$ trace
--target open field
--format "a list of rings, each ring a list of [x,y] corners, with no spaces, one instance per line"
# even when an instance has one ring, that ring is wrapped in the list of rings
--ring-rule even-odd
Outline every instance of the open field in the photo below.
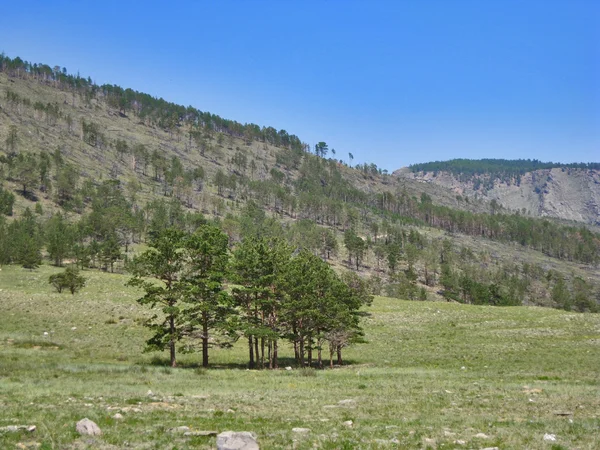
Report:
[[[368,343],[347,350],[345,356],[350,365],[333,370],[247,371],[244,345],[211,353],[212,370],[197,369],[199,355],[181,355],[182,368],[172,369],[161,365],[167,356],[141,353],[147,333],[139,323],[151,313],[135,303],[137,292],[124,286],[127,276],[87,271],[88,285],[77,295],[53,293],[46,279],[58,269],[44,265],[35,272],[12,266],[0,270],[0,426],[30,424],[38,426],[34,433],[16,432],[0,434],[0,448],[10,449],[36,442],[44,449],[214,448],[214,437],[187,437],[170,429],[186,425],[192,430],[244,430],[256,432],[262,448],[405,448],[596,449],[600,447],[600,316],[529,307],[498,308],[427,302],[413,302],[377,297],[364,322]],[[102,437],[82,438],[75,432],[75,422],[86,416],[102,428]],[[307,433],[293,433],[293,427],[309,428]],[[544,434],[555,434],[556,442],[544,440]],[[292,353],[283,349],[283,366]],[[119,411],[124,419],[112,418]],[[351,428],[342,422],[352,420]]]

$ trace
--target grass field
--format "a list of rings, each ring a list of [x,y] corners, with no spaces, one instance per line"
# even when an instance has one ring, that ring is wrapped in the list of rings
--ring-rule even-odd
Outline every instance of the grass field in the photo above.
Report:
[[[166,355],[141,353],[148,333],[139,324],[151,312],[135,304],[136,291],[124,286],[127,276],[87,271],[88,285],[76,295],[54,293],[46,281],[57,269],[45,265],[33,272],[10,266],[0,270],[0,425],[37,425],[36,432],[0,432],[0,449],[22,448],[63,449],[106,449],[137,448],[160,449],[215,448],[215,437],[187,437],[172,428],[187,426],[193,431],[254,431],[262,448],[401,448],[600,449],[600,315],[578,314],[549,309],[521,307],[501,308],[426,302],[410,302],[377,297],[364,322],[368,343],[346,350],[347,366],[333,370],[245,371],[246,354],[244,345],[211,353],[212,370],[198,369],[199,355],[181,355],[182,368],[165,368]],[[75,431],[75,423],[85,416],[98,423],[104,434],[98,438],[81,438]],[[308,433],[292,432],[295,427],[310,428]],[[555,441],[544,440],[545,433],[555,435]],[[118,411],[124,418],[112,418]]]

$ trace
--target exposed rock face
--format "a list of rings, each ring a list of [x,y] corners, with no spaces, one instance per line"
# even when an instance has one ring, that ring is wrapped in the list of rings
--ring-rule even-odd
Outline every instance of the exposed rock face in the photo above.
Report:
[[[493,183],[493,187],[487,186],[482,182],[479,187],[475,189],[476,177],[464,182],[460,181],[455,175],[447,172],[439,172],[413,173],[404,168],[394,172],[396,176],[433,184],[447,188],[456,194],[465,197],[477,197],[490,201],[495,200],[505,208],[512,210],[526,211],[532,215],[540,217],[553,217],[562,219],[582,222],[595,225],[600,225],[600,170],[560,168],[546,169],[526,173],[519,178],[507,182],[496,179]],[[485,175],[479,179],[485,181]]]
[[[102,433],[100,429],[97,424],[87,418],[85,418],[77,422],[76,426],[76,430],[79,434],[84,435],[101,435]]]
[[[217,435],[217,450],[260,450],[254,434],[249,432],[242,432],[226,431]]]

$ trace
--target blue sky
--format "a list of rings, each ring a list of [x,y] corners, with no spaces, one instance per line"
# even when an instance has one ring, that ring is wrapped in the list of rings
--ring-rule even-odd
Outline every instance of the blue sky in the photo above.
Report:
[[[0,51],[33,62],[61,65],[101,83],[114,83],[242,122],[283,128],[311,144],[325,140],[344,160],[352,152],[356,162],[372,162],[390,171],[412,163],[459,158],[527,158],[567,162],[600,161],[600,2],[591,0],[513,0],[299,1],[101,1],[24,1],[3,2],[0,15]]]

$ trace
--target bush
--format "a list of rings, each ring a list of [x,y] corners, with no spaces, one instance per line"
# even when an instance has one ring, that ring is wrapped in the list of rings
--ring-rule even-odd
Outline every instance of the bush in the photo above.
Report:
[[[82,276],[78,274],[80,273],[75,268],[69,267],[64,272],[57,274],[51,275],[49,278],[49,283],[54,286],[59,293],[62,293],[63,289],[68,289],[73,295],[83,287],[85,286],[86,279]]]

